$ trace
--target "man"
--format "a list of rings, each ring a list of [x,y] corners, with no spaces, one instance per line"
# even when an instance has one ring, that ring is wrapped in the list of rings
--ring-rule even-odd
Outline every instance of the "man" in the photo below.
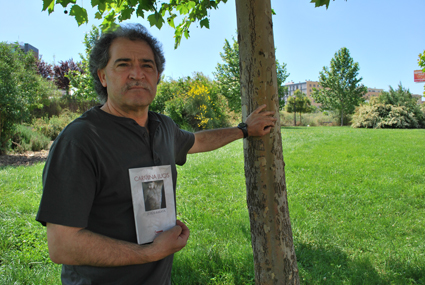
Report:
[[[62,264],[62,284],[170,284],[173,254],[184,247],[189,237],[189,230],[185,224],[177,220],[174,227],[160,234],[150,244],[138,245],[137,241],[128,169],[133,168],[164,165],[171,165],[174,193],[176,188],[176,164],[184,165],[187,154],[213,150],[246,136],[261,136],[269,133],[276,120],[271,116],[275,113],[262,111],[266,106],[261,106],[250,115],[243,126],[192,133],[182,130],[168,117],[149,111],[149,106],[154,99],[165,61],[160,45],[142,25],[129,25],[102,35],[95,45],[90,57],[90,69],[95,81],[95,88],[104,105],[92,108],[66,127],[53,144],[43,172],[43,193],[37,218],[47,229],[49,253],[53,262]]]

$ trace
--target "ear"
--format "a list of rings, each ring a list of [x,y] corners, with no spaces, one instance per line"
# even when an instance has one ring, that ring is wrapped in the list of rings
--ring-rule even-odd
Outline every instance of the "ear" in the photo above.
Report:
[[[106,88],[107,86],[106,75],[104,69],[98,69],[97,73],[100,81],[102,85],[102,86]]]

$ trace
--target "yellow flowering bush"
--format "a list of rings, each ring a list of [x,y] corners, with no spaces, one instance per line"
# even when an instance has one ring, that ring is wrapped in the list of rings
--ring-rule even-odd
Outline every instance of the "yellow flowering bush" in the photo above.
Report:
[[[158,87],[158,92],[157,97],[151,106],[158,109],[152,109],[155,111],[164,113],[171,117],[175,122],[185,129],[192,131],[202,130],[228,126],[229,125],[226,113],[228,113],[226,100],[219,92],[215,82],[206,77],[201,73],[197,73],[192,77],[188,77],[182,78],[176,81],[172,80],[163,82]]]

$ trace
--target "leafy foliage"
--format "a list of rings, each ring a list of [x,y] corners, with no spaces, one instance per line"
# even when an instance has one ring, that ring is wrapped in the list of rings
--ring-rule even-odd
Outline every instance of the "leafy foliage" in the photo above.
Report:
[[[150,107],[150,110],[164,113],[171,117],[181,127],[188,130],[194,131],[228,126],[227,119],[225,98],[219,94],[216,83],[207,78],[201,73],[196,73],[193,78],[189,77],[182,78],[177,81],[172,80],[163,82],[159,85],[157,95],[154,101]]]
[[[326,5],[326,9],[328,9],[330,2],[330,0],[311,0],[310,4],[311,3],[314,3],[316,8],[317,7],[318,7]],[[332,0],[334,1],[336,0]]]
[[[379,104],[367,105],[363,105],[359,107],[353,117],[353,122],[352,127],[357,128],[416,128],[419,126],[418,122],[413,113],[409,112],[408,108],[404,106],[397,106],[386,104],[377,103]]]
[[[0,43],[0,153],[6,152],[7,148],[14,131],[16,124],[30,120],[30,111],[36,108],[42,107],[54,90],[49,82],[48,82],[37,73],[37,69],[36,60],[31,53],[26,54],[20,49],[18,45],[9,45],[5,43]]]
[[[81,62],[79,66],[80,70],[74,70],[74,72],[69,72],[67,76],[73,92],[73,98],[80,102],[87,101],[93,101],[97,100],[97,94],[94,88],[93,78],[90,74],[89,67],[89,58],[90,54],[95,42],[100,36],[100,31],[96,26],[92,26],[92,30],[85,35],[83,42],[85,46],[85,55],[80,53]]]
[[[54,77],[53,67],[52,65],[47,63],[43,60],[40,58],[37,62],[36,60],[37,69],[37,73],[43,77],[44,78],[50,81],[53,81]]]
[[[298,112],[300,115],[300,123],[301,121],[301,114],[303,113],[307,113],[311,112],[311,102],[308,98],[305,93],[303,93],[298,89],[294,91],[294,96],[289,97],[287,101],[286,110],[289,113],[294,113],[294,126],[296,126],[296,113]]]
[[[364,101],[363,95],[367,93],[367,88],[360,84],[362,77],[358,78],[359,64],[352,59],[347,48],[343,47],[336,53],[330,63],[330,69],[327,67],[323,67],[323,71],[320,72],[319,80],[322,88],[320,89],[313,88],[312,96],[316,102],[322,104],[322,109],[329,110],[333,110],[338,113],[341,120],[341,127],[343,123],[345,115],[353,114],[356,106],[357,106]]]
[[[61,131],[71,122],[80,116],[80,114],[71,112],[67,110],[63,110],[59,116],[55,115],[50,118],[45,117],[43,118],[37,118],[32,121],[32,126],[34,130],[49,138],[49,140],[55,140]]]
[[[80,72],[81,74],[82,70],[81,67],[71,59],[67,61],[61,61],[60,60],[59,65],[55,65],[53,69],[54,71],[55,84],[59,89],[66,90],[67,94],[69,93],[70,79],[68,78],[68,74],[74,72]]]
[[[220,86],[220,91],[227,99],[229,108],[233,111],[240,113],[241,109],[240,75],[239,54],[239,46],[234,37],[232,44],[226,39],[223,49],[224,49],[224,53],[219,53],[224,63],[218,63],[214,74]],[[289,75],[287,72],[285,62],[281,66],[277,60],[276,60],[278,93],[281,99],[286,93],[286,87],[282,85]],[[280,103],[280,108],[283,108],[284,104],[284,99]]]
[[[357,109],[356,113],[353,117],[353,127],[378,128],[414,128],[425,127],[425,113],[417,103],[418,99],[414,98],[408,89],[403,88],[402,84],[399,84],[398,89],[393,89],[390,85],[390,90],[387,92],[385,91],[377,98],[372,99],[369,105],[364,105]]]
[[[50,139],[42,134],[34,130],[30,127],[25,125],[18,125],[12,139],[12,149],[16,152],[22,153],[28,151],[39,151],[47,148],[50,141]]]
[[[101,25],[102,31],[113,29],[117,26],[117,22],[121,22],[130,19],[134,13],[137,17],[146,18],[150,23],[151,27],[155,26],[160,30],[165,22],[175,30],[175,48],[177,48],[183,36],[187,39],[190,34],[189,29],[192,23],[199,23],[201,27],[209,28],[209,20],[208,11],[212,9],[216,9],[221,2],[226,3],[228,0],[169,0],[169,3],[165,2],[153,0],[91,0],[92,7],[97,9],[95,16],[96,19],[104,19]],[[76,3],[76,0],[43,0],[43,11],[47,10],[49,14],[53,12],[56,5],[60,5],[65,8],[70,4],[70,16],[74,16],[79,26],[89,21],[88,17],[87,10]],[[174,23],[178,18],[180,23]]]

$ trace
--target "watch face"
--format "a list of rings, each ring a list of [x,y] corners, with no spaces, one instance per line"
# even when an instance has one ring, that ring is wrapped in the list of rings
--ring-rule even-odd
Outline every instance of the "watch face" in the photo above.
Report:
[[[247,124],[245,123],[241,123],[237,126],[240,128],[246,128],[247,126]]]

